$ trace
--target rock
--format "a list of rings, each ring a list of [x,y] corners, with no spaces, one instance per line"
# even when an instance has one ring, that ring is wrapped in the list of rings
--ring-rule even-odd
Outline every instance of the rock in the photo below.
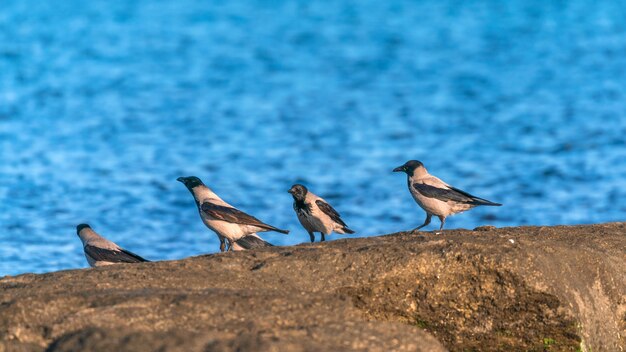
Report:
[[[585,226],[533,227],[504,228],[483,232],[461,230],[445,231],[441,235],[404,233],[370,238],[354,238],[290,247],[275,247],[254,251],[208,255],[180,260],[57,272],[40,275],[28,274],[0,279],[0,351],[235,351],[308,351],[331,350],[358,351],[399,351],[528,350],[573,351],[578,350],[617,351],[626,347],[626,223]]]

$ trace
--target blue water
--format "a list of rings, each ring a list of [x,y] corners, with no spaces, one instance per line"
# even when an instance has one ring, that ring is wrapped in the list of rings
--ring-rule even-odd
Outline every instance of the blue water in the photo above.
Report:
[[[505,204],[502,208],[479,208],[448,219],[447,228],[472,228],[479,225],[574,224],[626,220],[626,6],[622,2],[568,1],[345,1],[191,1],[66,1],[8,0],[0,1],[0,275],[86,267],[74,226],[87,221],[101,234],[152,260],[175,259],[218,250],[216,236],[201,224],[190,195],[176,177],[197,174],[227,201],[271,224],[293,230],[289,236],[269,232],[264,238],[276,244],[289,245],[309,240],[296,219],[288,189],[295,182],[303,183],[332,203],[361,237],[410,229],[422,223],[424,214],[408,195],[405,177],[390,171],[408,159],[420,159],[434,175],[476,195]]]

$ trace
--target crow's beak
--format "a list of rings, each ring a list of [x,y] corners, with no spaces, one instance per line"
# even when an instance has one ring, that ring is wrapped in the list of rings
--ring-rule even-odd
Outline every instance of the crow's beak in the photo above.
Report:
[[[394,170],[393,168],[393,172],[404,172],[404,166],[400,166],[398,168],[397,166]]]
[[[180,182],[184,183],[185,179],[184,177],[178,177],[176,180]]]
[[[287,192],[291,194],[295,193],[294,192],[294,190],[293,189],[289,189]]]

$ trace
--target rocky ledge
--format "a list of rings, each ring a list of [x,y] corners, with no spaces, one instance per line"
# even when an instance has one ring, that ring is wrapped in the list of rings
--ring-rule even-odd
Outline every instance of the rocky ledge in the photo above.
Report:
[[[626,222],[585,226],[531,227],[445,231],[442,235],[401,233],[371,238],[348,238],[330,242],[201,256],[182,260],[8,277],[0,279],[0,351],[332,351],[444,351],[499,351],[503,350],[550,351],[618,351],[626,349]]]

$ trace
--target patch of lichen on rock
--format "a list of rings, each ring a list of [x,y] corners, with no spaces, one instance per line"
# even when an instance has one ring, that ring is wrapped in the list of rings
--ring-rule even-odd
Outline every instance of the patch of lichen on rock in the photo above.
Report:
[[[531,289],[518,277],[510,272],[484,260],[472,261],[465,254],[449,253],[443,256],[424,258],[431,264],[415,263],[418,268],[415,272],[406,271],[406,275],[385,278],[379,282],[371,282],[365,287],[358,288],[349,292],[355,303],[370,319],[402,322],[422,328],[431,333],[452,350],[464,351],[468,350],[487,351],[516,350],[543,350],[543,336],[552,336],[559,341],[558,348],[553,350],[573,351],[581,344],[574,317],[566,313],[557,297]],[[440,266],[449,269],[441,271]]]

